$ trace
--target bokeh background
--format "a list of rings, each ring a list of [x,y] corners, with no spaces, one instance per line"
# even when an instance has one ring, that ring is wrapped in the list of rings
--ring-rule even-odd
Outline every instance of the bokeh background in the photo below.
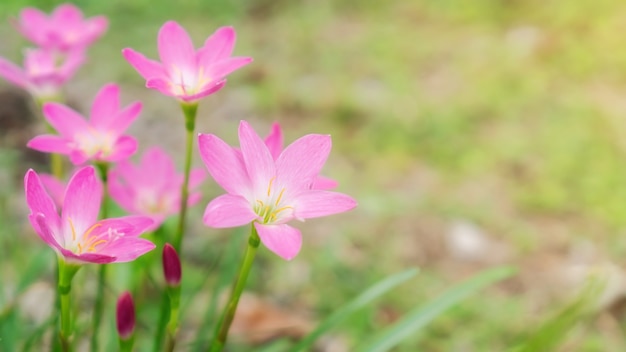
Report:
[[[342,324],[319,344],[322,351],[348,351],[366,336],[396,321],[407,310],[433,299],[451,285],[483,269],[499,265],[516,265],[520,273],[447,312],[421,333],[406,340],[396,351],[502,351],[516,344],[567,301],[594,272],[607,282],[596,308],[570,332],[559,348],[563,351],[626,351],[622,310],[626,289],[623,267],[626,260],[626,54],[626,3],[618,1],[424,0],[406,1],[332,0],[195,0],[167,1],[133,0],[87,1],[74,1],[88,16],[107,15],[110,22],[109,32],[89,50],[89,61],[65,89],[71,105],[87,112],[94,94],[107,81],[122,84],[122,101],[143,100],[145,110],[129,131],[139,137],[141,150],[159,143],[182,162],[184,127],[178,105],[171,99],[144,88],[144,80],[121,58],[121,48],[130,47],[156,59],[156,32],[166,20],[176,20],[187,29],[197,46],[220,25],[233,25],[239,34],[235,54],[254,57],[254,63],[230,76],[226,88],[200,103],[197,132],[214,133],[235,145],[238,121],[248,119],[262,136],[274,120],[283,124],[287,143],[306,133],[331,133],[334,146],[324,174],[340,181],[339,191],[355,196],[360,206],[352,212],[301,224],[305,240],[301,254],[289,263],[262,249],[248,287],[265,310],[280,310],[279,320],[300,326],[295,332],[283,326],[273,329],[274,337],[297,335],[379,280],[409,267],[420,267],[420,274]],[[46,289],[53,286],[52,252],[33,234],[27,222],[21,181],[27,167],[46,168],[39,157],[24,150],[22,144],[43,128],[40,120],[16,120],[28,106],[4,80],[0,105],[0,261],[4,333],[29,333],[46,315],[45,304],[31,312],[24,302],[30,293],[43,303]],[[185,327],[191,334],[200,322],[205,292],[216,285],[217,260],[235,233],[205,228],[199,219],[206,202],[221,192],[210,179],[204,184],[205,198],[193,210],[185,248],[190,267],[185,280],[203,284],[186,302]],[[50,11],[58,1],[10,1],[0,3],[0,55],[19,63],[26,43],[10,24],[25,5]],[[253,333],[244,331],[238,348],[255,348],[266,339],[245,339]],[[88,291],[93,268],[80,273]],[[19,304],[24,308],[16,312],[5,307]],[[251,327],[272,330],[261,323]]]

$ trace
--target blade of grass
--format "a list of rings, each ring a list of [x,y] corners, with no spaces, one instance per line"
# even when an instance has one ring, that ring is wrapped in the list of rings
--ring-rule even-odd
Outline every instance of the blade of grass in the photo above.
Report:
[[[605,284],[596,279],[592,278],[587,284],[581,293],[571,302],[564,307],[555,315],[540,325],[522,344],[510,351],[515,352],[551,351],[557,348],[563,341],[567,335],[590,311],[590,309],[597,300],[603,289]]]
[[[427,325],[441,314],[461,301],[482,289],[515,273],[515,269],[507,267],[501,267],[482,272],[468,280],[448,290],[433,301],[424,306],[418,307],[408,313],[399,321],[367,341],[355,350],[363,352],[378,352],[387,351],[397,345],[409,336],[414,334]]]
[[[312,346],[319,337],[358,310],[364,307],[385,293],[416,275],[418,271],[416,268],[413,268],[390,276],[380,281],[347,304],[340,308],[318,325],[316,329],[300,341],[288,351],[294,352],[299,351],[308,351],[312,349]]]

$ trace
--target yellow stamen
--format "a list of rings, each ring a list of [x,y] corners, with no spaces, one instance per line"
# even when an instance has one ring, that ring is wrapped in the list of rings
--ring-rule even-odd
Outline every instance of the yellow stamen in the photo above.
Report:
[[[267,192],[267,196],[269,197],[271,193],[271,191],[272,185],[275,179],[275,177],[272,177],[270,180]]]
[[[70,226],[72,234],[72,240],[75,241],[76,239],[76,235],[75,228],[71,219],[71,218],[68,217],[68,219]]]
[[[88,251],[95,251],[95,247],[100,244],[109,242],[107,240],[101,239],[92,244],[88,249]]]
[[[284,193],[285,189],[283,188],[280,192],[275,203],[276,206],[278,206],[281,199]]]

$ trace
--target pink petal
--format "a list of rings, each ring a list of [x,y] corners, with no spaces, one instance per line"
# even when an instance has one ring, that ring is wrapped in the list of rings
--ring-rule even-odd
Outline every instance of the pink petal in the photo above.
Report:
[[[63,154],[70,154],[72,150],[69,145],[67,140],[59,136],[55,135],[41,135],[35,137],[28,142],[27,145],[29,148],[43,152]]]
[[[66,187],[65,183],[52,175],[48,174],[41,174],[39,176],[42,183],[49,194],[54,201],[56,206],[62,207],[64,195]]]
[[[80,22],[82,21],[83,17],[82,11],[72,4],[66,3],[68,4],[63,4],[57,7],[53,12],[51,16],[53,18],[57,25]]]
[[[102,158],[103,161],[114,162],[118,162],[126,159],[133,155],[136,151],[138,146],[138,142],[134,137],[128,136],[121,136],[117,141],[113,149],[112,153]]]
[[[8,81],[24,89],[28,87],[29,83],[28,79],[25,75],[21,68],[12,63],[5,59],[0,57],[0,76],[1,76]]]
[[[97,129],[107,129],[109,122],[118,112],[120,104],[119,98],[120,96],[120,89],[118,85],[114,84],[107,84],[101,88],[94,99],[91,110],[91,124]]]
[[[219,62],[211,65],[205,68],[207,76],[217,78],[223,78],[227,76],[227,75],[244,66],[247,65],[254,60],[250,57],[236,57],[232,58],[229,58]]]
[[[25,176],[24,183],[26,199],[27,204],[31,212],[31,215],[36,216],[36,214],[41,214],[52,229],[53,233],[60,229],[60,220],[57,209],[53,200],[46,191],[41,181],[36,172],[29,168]]]
[[[151,89],[155,89],[167,96],[174,96],[178,97],[174,92],[172,85],[169,79],[157,78],[149,78],[146,82],[146,87]]]
[[[177,183],[176,187],[178,188],[182,182],[175,181],[177,174],[173,160],[159,147],[151,147],[146,151],[141,159],[139,170],[142,170],[134,176],[137,185],[140,185],[144,187],[149,187],[155,190],[161,190],[166,187],[168,183]],[[158,174],[158,178],[154,176]]]
[[[312,189],[319,190],[328,190],[336,188],[338,186],[338,182],[335,180],[322,176],[317,176],[314,180],[312,187]]]
[[[115,257],[109,255],[105,255],[97,253],[89,253],[77,254],[61,247],[61,255],[65,258],[67,262],[79,264],[93,263],[96,264],[106,264],[111,263],[116,261]]]
[[[241,121],[239,128],[239,137],[241,150],[248,175],[253,183],[253,188],[255,191],[266,190],[270,183],[270,180],[274,178],[276,174],[276,169],[274,161],[268,148],[258,135],[246,121]]]
[[[161,63],[153,60],[148,59],[143,55],[129,48],[121,50],[124,57],[137,71],[143,78],[147,80],[153,78],[159,78],[163,79],[167,77]]]
[[[283,136],[281,127],[278,122],[273,122],[270,133],[265,139],[265,143],[269,150],[274,160],[276,160],[279,156],[282,151],[283,147]]]
[[[107,30],[108,26],[108,19],[104,16],[96,16],[88,19],[84,22],[85,32],[86,37],[83,44],[89,44],[98,38]]]
[[[206,40],[202,48],[199,49],[197,54],[198,66],[206,67],[211,63],[224,59],[230,56],[234,48],[236,39],[236,33],[232,27],[220,27],[209,37]]]
[[[254,225],[263,244],[271,251],[286,260],[292,260],[300,251],[302,244],[302,239],[301,232],[297,229],[286,224],[276,225],[265,225],[255,222]]]
[[[134,260],[140,256],[152,250],[156,247],[155,244],[145,239],[139,238],[123,238],[106,247],[100,254],[115,256],[114,262],[120,263],[123,262],[129,262]]]
[[[84,163],[91,158],[90,156],[85,154],[82,150],[74,149],[69,153],[69,155],[70,161],[75,165],[80,165]]]
[[[189,103],[194,102],[209,95],[216,93],[224,87],[226,83],[226,80],[221,80],[219,81],[213,81],[209,83],[204,85],[198,93],[190,95],[180,96],[179,95],[179,99]]]
[[[189,178],[189,189],[192,189],[198,187],[206,178],[206,172],[202,169],[198,168],[194,168],[196,169],[191,170]]]
[[[113,229],[122,234],[124,239],[132,237],[137,237],[143,233],[152,225],[153,221],[150,217],[137,215],[131,215],[122,217],[105,219],[98,222],[99,226],[92,231],[90,235],[95,237],[104,236],[108,236],[109,229]]]
[[[203,218],[205,225],[215,228],[221,228],[236,227],[251,223],[251,222],[259,217],[253,212],[250,205],[247,200],[242,197],[228,194],[225,194],[214,199],[208,204],[205,210]]]
[[[85,56],[83,50],[72,50],[67,54],[66,59],[62,66],[59,69],[59,76],[61,76],[63,82],[69,80],[85,61]]]
[[[121,176],[117,169],[121,168],[119,163],[115,170],[110,172],[109,177],[108,192],[112,199],[127,212],[130,213],[134,212],[134,199],[131,192],[132,192],[128,187],[122,180]]]
[[[175,67],[181,70],[189,70],[196,71],[196,64],[195,49],[191,40],[184,28],[174,21],[167,21],[161,28],[158,34],[158,50],[161,62],[169,73]]]
[[[198,141],[200,155],[209,173],[217,183],[228,193],[245,197],[250,196],[250,183],[247,172],[243,163],[242,156],[217,136],[210,134],[199,134]]]
[[[296,190],[309,189],[322,168],[331,150],[331,138],[327,135],[310,134],[302,137],[291,144],[284,150],[276,161],[277,173],[277,182],[286,187],[289,192],[298,192]]]
[[[299,194],[293,204],[294,208],[294,216],[299,219],[303,219],[319,217],[330,215],[347,211],[356,207],[357,203],[353,198],[341,193],[318,190],[315,190]]]
[[[50,219],[40,212],[36,214],[30,214],[28,218],[31,224],[41,239],[48,245],[58,252],[61,252],[62,247],[59,241],[56,237],[58,233],[58,228],[54,231],[51,227]]]
[[[77,171],[70,180],[66,191],[62,213],[62,222],[67,223],[72,222],[76,234],[82,234],[97,221],[101,204],[103,193],[103,189],[102,185],[97,178],[93,167],[87,166]],[[65,242],[69,242],[68,238]]]
[[[108,129],[117,133],[122,134],[136,119],[141,112],[142,108],[142,102],[134,102],[120,111],[115,113],[114,115],[110,116],[107,126]]]
[[[70,139],[73,139],[74,135],[90,129],[90,127],[86,120],[78,113],[72,109],[64,105],[56,103],[46,103],[43,107],[43,114],[51,125],[63,136]]]
[[[19,27],[18,28],[23,35],[36,44],[42,46],[46,46],[45,39],[42,34],[47,31],[48,25],[48,19],[46,14],[39,10],[34,8],[25,8],[20,13]]]

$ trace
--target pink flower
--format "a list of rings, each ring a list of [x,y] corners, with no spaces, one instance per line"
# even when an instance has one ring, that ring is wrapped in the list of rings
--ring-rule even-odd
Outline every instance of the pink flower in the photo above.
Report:
[[[213,134],[199,134],[200,154],[210,174],[227,193],[212,200],[206,208],[203,219],[207,226],[218,228],[234,227],[253,222],[260,238],[266,247],[286,260],[290,260],[298,254],[302,243],[300,230],[286,224],[293,219],[301,220],[329,215],[346,211],[356,207],[355,200],[344,194],[311,188],[326,160],[331,148],[331,136],[311,134],[298,139],[281,152],[277,159],[273,158],[270,149],[254,131],[247,122],[242,121],[239,128],[239,136],[241,151],[235,150]]]
[[[112,198],[126,211],[132,214],[148,216],[153,219],[154,223],[151,230],[158,228],[169,215],[177,214],[180,209],[180,192],[183,181],[183,175],[176,172],[173,160],[161,149],[157,147],[152,147],[144,154],[139,165],[135,166],[127,161],[122,161],[110,173],[109,191]],[[190,175],[189,190],[197,187],[206,178],[206,173],[201,169],[193,169]],[[198,202],[201,196],[200,192],[192,192],[188,199],[188,204],[192,205]]]
[[[48,103],[43,106],[43,114],[50,124],[58,131],[60,135],[39,135],[28,142],[27,146],[33,149],[41,151],[69,155],[71,161],[78,166],[88,160],[107,162],[116,162],[128,158],[137,150],[137,142],[135,138],[122,134],[135,119],[141,111],[141,102],[135,102],[120,111],[119,88],[116,84],[108,84],[99,91],[94,100],[91,111],[91,118],[88,123],[79,113],[64,105],[56,103]]]
[[[131,64],[146,81],[146,87],[158,90],[163,94],[175,97],[185,102],[193,102],[218,91],[226,84],[225,76],[251,62],[253,58],[245,57],[231,57],[235,42],[235,30],[231,27],[221,27],[205,41],[204,46],[196,51],[188,34],[179,24],[173,21],[168,21],[161,28],[158,35],[158,50],[161,63],[148,59],[143,55],[129,48],[125,48],[122,52],[127,61]]]
[[[283,149],[283,136],[281,127],[279,123],[275,121],[272,125],[270,133],[265,139],[265,143],[269,150],[274,160],[278,159]],[[313,182],[312,187],[313,189],[328,190],[336,188],[338,184],[335,180],[318,175]]]
[[[17,29],[27,38],[40,47],[47,49],[53,49],[67,52],[73,50],[82,50],[104,34],[108,25],[108,21],[104,16],[100,16],[84,19],[81,11],[75,6],[71,4],[62,4],[56,8],[50,16],[34,8],[26,8],[21,11],[17,24]]]
[[[62,212],[60,217],[52,198],[45,190],[37,173],[31,169],[25,175],[25,190],[27,204],[30,210],[29,219],[37,234],[62,257],[69,262],[78,264],[85,263],[96,263],[101,264],[115,262],[126,262],[131,261],[153,249],[155,245],[149,241],[137,237],[152,224],[151,219],[141,216],[131,216],[97,220],[103,195],[103,187],[97,178],[93,167],[89,166],[77,171],[69,181],[65,194]]]
[[[30,49],[25,52],[24,69],[21,68],[7,60],[0,57],[0,75],[8,81],[26,90],[34,96],[38,98],[52,98],[58,95],[62,86],[69,80],[84,61],[84,55],[80,52],[71,52],[62,61],[55,53],[50,50],[38,49]]]
[[[177,252],[173,246],[168,243],[167,242],[164,246],[162,254],[162,264],[164,276],[166,282],[168,286],[173,287],[179,286],[181,281],[182,275],[181,263]]]

